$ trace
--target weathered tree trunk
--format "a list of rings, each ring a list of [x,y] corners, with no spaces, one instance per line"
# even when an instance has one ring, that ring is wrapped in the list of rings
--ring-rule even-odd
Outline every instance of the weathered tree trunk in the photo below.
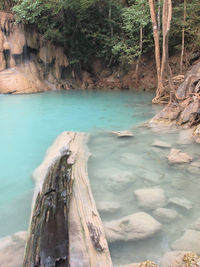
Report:
[[[140,30],[140,44],[139,42],[140,55],[138,57],[136,64],[135,74],[136,80],[136,85],[138,84],[139,78],[139,65],[141,57],[143,46],[143,28],[141,25]]]
[[[159,98],[162,96],[163,90],[163,85],[161,75],[160,51],[159,38],[158,27],[156,17],[155,4],[154,0],[149,0],[150,11],[151,15],[152,24],[153,28],[153,32],[155,47],[155,57],[156,61],[157,77],[157,84],[156,97],[151,101],[154,103],[155,103],[159,102]]]
[[[87,155],[84,149],[84,145],[86,138],[85,134],[64,132],[56,140],[48,152],[44,161],[36,170],[34,176],[36,180],[35,202],[35,206],[33,210],[24,260],[23,267],[51,267],[55,266],[86,267],[100,266],[110,267],[112,264],[107,243],[102,225],[91,191],[87,173]]]
[[[158,26],[158,35],[160,38],[160,32],[161,24],[160,20],[161,14],[161,2],[162,1],[158,0],[158,12],[157,16]]]
[[[169,34],[172,16],[172,5],[171,0],[164,0],[163,3],[162,21],[163,27],[163,46],[162,59],[161,72],[161,76],[164,84],[164,80],[165,72],[166,72],[170,88],[170,101],[175,101],[176,99],[176,94],[172,78],[172,72],[169,63],[168,48],[168,44]]]
[[[181,75],[183,71],[183,59],[184,55],[185,39],[185,30],[186,14],[186,4],[187,6],[186,0],[184,0],[184,12],[183,21],[182,36],[182,45],[181,52],[180,67],[180,71]]]
[[[172,73],[171,69],[169,65],[168,56],[168,43],[169,33],[172,15],[172,5],[171,0],[164,0],[163,3],[162,20],[163,40],[162,53],[162,57],[161,68],[160,65],[160,57],[158,61],[158,51],[160,54],[159,41],[159,32],[157,28],[157,24],[156,17],[154,2],[153,0],[149,0],[150,10],[151,12],[151,16],[154,32],[155,51],[156,61],[157,70],[158,84],[156,93],[156,97],[152,101],[153,103],[157,103],[162,102],[162,98],[165,102],[166,94],[166,93],[164,89],[164,80],[165,72],[166,72],[168,79],[170,87],[170,99],[172,100],[173,96],[175,95],[175,91],[172,78]]]

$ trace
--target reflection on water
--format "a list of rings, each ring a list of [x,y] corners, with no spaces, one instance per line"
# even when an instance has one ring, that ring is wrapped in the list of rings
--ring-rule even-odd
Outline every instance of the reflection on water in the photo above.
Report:
[[[89,161],[89,175],[94,196],[103,222],[116,220],[128,215],[141,211],[146,212],[162,224],[162,231],[158,231],[152,237],[136,241],[118,241],[110,243],[110,250],[114,264],[124,264],[143,261],[149,259],[158,263],[165,252],[173,249],[193,250],[200,251],[200,244],[196,241],[189,242],[191,230],[186,238],[177,243],[174,241],[181,238],[186,230],[194,229],[194,223],[200,216],[200,200],[199,196],[200,188],[200,178],[199,174],[200,166],[200,155],[199,144],[194,144],[187,136],[188,132],[184,130],[180,132],[175,130],[167,133],[161,132],[153,132],[147,128],[139,127],[134,127],[132,130],[135,135],[133,138],[119,138],[110,133],[100,133],[92,135],[89,141],[89,148],[92,155]],[[165,205],[159,203],[159,197],[156,202],[152,202],[151,196],[143,195],[141,197],[144,202],[146,200],[156,206],[148,207],[137,198],[135,191],[141,189],[146,189],[149,188],[158,188],[163,190],[165,197]],[[168,163],[167,156],[171,150],[170,146],[181,150],[191,155],[193,158],[192,164],[183,164],[171,165]],[[114,204],[113,208],[106,210],[103,206],[102,201]],[[165,147],[154,146],[155,142],[164,141],[168,143]],[[188,200],[192,207],[188,207],[183,200],[183,198]],[[178,197],[179,204],[174,204],[173,198]],[[200,231],[200,219],[198,224],[195,229]],[[159,204],[165,207],[158,208]],[[152,197],[155,198],[155,193]]]

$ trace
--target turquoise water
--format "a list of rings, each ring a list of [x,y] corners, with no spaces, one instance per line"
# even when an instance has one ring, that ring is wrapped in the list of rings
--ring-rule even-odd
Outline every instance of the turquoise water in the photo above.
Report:
[[[81,91],[70,91],[66,92],[52,92],[29,95],[0,95],[0,147],[1,151],[0,158],[0,237],[12,234],[17,231],[27,229],[29,218],[31,202],[34,185],[31,177],[34,170],[41,162],[47,149],[51,144],[58,134],[64,131],[81,131],[94,132],[104,130],[124,130],[143,122],[150,118],[156,113],[159,108],[151,105],[152,93],[147,93],[115,92]]]

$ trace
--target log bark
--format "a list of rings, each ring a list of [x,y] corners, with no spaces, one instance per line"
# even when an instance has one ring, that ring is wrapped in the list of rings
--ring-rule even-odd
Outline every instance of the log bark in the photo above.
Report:
[[[67,266],[74,267],[85,266],[90,267],[95,266],[110,267],[112,264],[107,243],[100,218],[92,195],[87,174],[87,156],[85,148],[86,135],[81,133],[63,132],[55,141],[49,150],[44,161],[36,170],[34,174],[36,181],[36,187],[33,201],[34,205],[29,231],[29,237],[27,242],[24,260],[23,267],[40,267]]]
[[[72,168],[73,191],[70,205],[69,216],[69,257],[70,267],[108,267],[112,266],[112,263],[110,255],[101,220],[97,210],[95,202],[92,194],[88,177],[87,168],[87,162],[88,154],[86,154],[86,146],[83,150],[84,136],[78,135],[75,143],[70,143],[70,150],[74,152],[71,156],[73,163],[73,158],[76,158],[75,162]]]

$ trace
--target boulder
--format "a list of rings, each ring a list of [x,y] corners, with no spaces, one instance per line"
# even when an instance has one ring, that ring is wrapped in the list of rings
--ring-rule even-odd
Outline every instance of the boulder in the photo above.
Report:
[[[106,235],[108,242],[124,241],[135,240],[139,240],[148,238],[152,236],[156,233],[161,230],[161,224],[148,214],[143,212],[140,212],[124,217],[120,219],[107,222],[104,223],[104,227]]]
[[[200,231],[200,217],[194,222],[195,223],[191,225],[191,228],[194,230]]]
[[[155,140],[152,145],[152,146],[162,148],[171,148],[171,144],[168,143],[163,141],[157,140]]]
[[[97,207],[98,211],[102,214],[111,214],[119,211],[121,208],[120,204],[116,202],[104,201],[100,202],[97,202]]]
[[[108,169],[106,169],[98,172],[98,177],[104,179],[104,180],[106,183],[106,188],[109,190],[113,191],[118,191],[126,188],[130,185],[136,181],[136,178],[131,172],[127,171],[119,170],[112,168]]]
[[[183,259],[184,261],[184,255],[188,252],[186,251],[169,251],[171,252],[167,252],[163,257],[160,263],[160,267],[185,267],[184,263]]]
[[[116,135],[118,137],[133,137],[134,135],[132,132],[128,131],[112,131],[112,133]]]
[[[194,141],[193,134],[193,129],[185,129],[187,130],[182,130],[180,131],[178,139],[178,143],[182,145],[190,144]]]
[[[133,263],[125,265],[120,265],[115,267],[157,267],[159,266],[154,263],[148,260],[147,261],[139,263]]]
[[[147,209],[154,209],[165,206],[166,204],[166,200],[164,192],[161,188],[155,187],[151,188],[147,188],[141,189],[134,191],[134,193],[138,202],[139,207],[141,207]]]
[[[192,230],[186,230],[184,234],[179,239],[172,243],[172,249],[175,250],[181,250],[192,251],[198,254],[200,254],[200,231]]]
[[[194,132],[194,136],[200,136],[200,123],[196,128]]]
[[[157,209],[153,212],[153,216],[154,214],[156,218],[162,222],[169,223],[170,223],[177,219],[179,216],[177,212],[178,211],[176,211],[172,209],[163,208],[159,208]]]
[[[191,163],[191,166],[198,168],[200,168],[200,159],[199,161],[195,161]]]
[[[21,267],[23,263],[23,259],[25,246],[27,236],[27,232],[19,232],[15,234],[11,236],[10,236],[0,239],[0,266],[13,267]]]
[[[23,65],[22,66],[4,70],[4,71],[0,72],[0,93],[9,94],[30,93],[34,93],[48,90],[49,89],[45,83],[41,81],[38,71],[34,63],[27,63]]]
[[[185,153],[180,150],[176,149],[173,148],[173,150],[172,148],[168,156],[168,158],[167,156],[169,162],[174,164],[177,163],[190,163],[192,161],[192,157],[189,155]]]
[[[187,171],[193,174],[199,174],[199,168],[195,166],[189,166],[187,169]]]
[[[192,209],[192,205],[191,201],[188,200],[184,198],[172,197],[174,198],[171,198],[168,200],[169,204],[172,204],[181,208],[187,211],[190,211]]]

